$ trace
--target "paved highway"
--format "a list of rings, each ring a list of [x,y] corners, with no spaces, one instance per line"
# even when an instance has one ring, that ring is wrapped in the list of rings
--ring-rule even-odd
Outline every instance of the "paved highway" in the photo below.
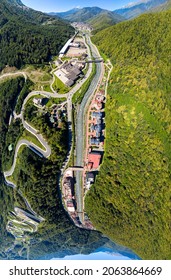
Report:
[[[89,100],[94,93],[100,81],[102,73],[103,65],[103,63],[97,63],[96,66],[96,73],[92,81],[90,86],[85,95],[80,106],[79,110],[77,114],[76,129],[76,166],[83,166],[84,156],[84,143],[85,139],[84,134],[84,118],[86,110],[86,106]],[[82,172],[76,171],[76,190],[77,206],[77,210],[79,214],[80,221],[83,222],[83,214],[82,216],[83,210],[83,187],[82,176]],[[100,55],[97,49],[91,42],[89,37],[87,37],[87,41],[91,49],[93,57],[99,57]]]
[[[6,178],[7,177],[12,175],[14,171],[16,163],[17,157],[18,152],[21,146],[24,145],[28,147],[34,147],[32,148],[39,152],[41,157],[42,156],[43,156],[48,152],[43,150],[33,143],[25,139],[20,139],[22,140],[19,140],[16,146],[14,157],[13,164],[10,170],[4,172],[4,176],[7,182],[10,183]],[[11,184],[12,186],[12,183]]]

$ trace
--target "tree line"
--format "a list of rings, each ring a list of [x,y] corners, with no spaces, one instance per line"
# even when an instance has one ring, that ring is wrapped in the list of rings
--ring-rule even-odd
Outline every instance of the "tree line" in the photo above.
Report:
[[[161,13],[144,15],[134,20],[119,24],[97,34],[93,39],[103,53],[111,59],[114,68],[109,81],[108,96],[106,106],[106,128],[105,151],[103,163],[96,181],[86,198],[86,209],[95,226],[112,239],[131,248],[141,257],[145,259],[171,259],[171,243],[171,211],[171,139],[170,135],[171,123],[171,82],[170,78],[171,68],[171,51],[170,47],[171,33],[171,11]]]

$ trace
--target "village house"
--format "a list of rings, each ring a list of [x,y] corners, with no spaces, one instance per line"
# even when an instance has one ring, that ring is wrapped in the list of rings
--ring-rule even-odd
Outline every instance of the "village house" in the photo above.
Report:
[[[43,106],[42,101],[44,99],[40,98],[33,98],[33,102],[35,106]]]

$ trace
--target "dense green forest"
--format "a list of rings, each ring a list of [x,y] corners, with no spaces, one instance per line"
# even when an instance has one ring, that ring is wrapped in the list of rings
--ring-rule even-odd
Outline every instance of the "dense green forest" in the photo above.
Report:
[[[3,258],[4,254],[3,253],[4,248],[8,248],[13,240],[13,237],[7,233],[6,229],[7,217],[9,210],[13,210],[14,204],[13,192],[11,188],[7,187],[4,183],[4,180],[2,172],[2,159],[4,162],[4,158],[3,158],[6,147],[7,142],[6,141],[8,133],[8,127],[10,116],[15,106],[16,101],[19,94],[22,89],[24,82],[24,78],[17,78],[0,84],[0,225],[1,223],[0,232],[0,246],[1,250],[0,254],[0,258]],[[14,130],[14,136],[11,140],[15,142],[16,138],[20,135],[16,135]]]
[[[132,249],[143,259],[171,259],[171,151],[171,82],[170,78],[171,72],[171,11],[161,13],[144,15],[134,20],[122,23],[98,33],[93,39],[103,53],[111,59],[114,67],[110,78],[106,108],[106,128],[105,151],[103,162],[97,179],[86,198],[86,210],[95,226],[113,240]]]
[[[25,82],[24,78],[20,77],[19,78],[13,79],[6,82],[0,84],[0,119],[1,117],[0,126],[0,155],[2,155],[3,150],[5,146],[6,139],[6,135],[8,131],[8,128],[10,117],[15,107],[17,100],[18,97],[23,88]]]
[[[104,11],[97,15],[92,18],[91,18],[87,21],[93,28],[93,33],[96,33],[108,27],[116,24],[120,22],[125,20],[125,19],[115,13],[108,11]]]
[[[52,55],[56,55],[60,49],[63,45],[74,32],[74,29],[67,23],[62,20],[51,17],[40,12],[37,12],[29,8],[25,8],[25,9],[9,3],[11,1],[3,0],[0,3],[0,50],[1,48],[0,57],[0,71],[6,65],[12,66],[16,66],[18,68],[26,64],[41,64],[49,61]]]

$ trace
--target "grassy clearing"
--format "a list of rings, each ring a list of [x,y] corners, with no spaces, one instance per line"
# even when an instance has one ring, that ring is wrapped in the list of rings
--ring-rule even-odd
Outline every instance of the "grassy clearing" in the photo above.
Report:
[[[43,90],[49,92],[53,93],[49,84],[45,84],[47,85],[43,85]]]
[[[46,90],[44,89],[48,88],[48,91],[52,92],[50,88],[50,85],[52,82],[53,77],[52,76],[50,73],[51,69],[50,66],[45,66],[42,68],[38,68],[32,65],[30,65],[23,69],[23,70],[27,75],[30,80],[34,83],[34,89],[37,90]]]
[[[43,146],[38,140],[36,137],[26,130],[23,132],[23,134],[21,138],[22,140],[23,138],[33,143],[39,147],[40,148],[44,150],[45,150]]]
[[[49,108],[55,104],[59,104],[64,102],[68,100],[65,98],[50,98],[47,104],[45,105]]]
[[[55,91],[56,91],[60,94],[64,94],[68,92],[69,91],[69,87],[65,86],[65,84],[57,77],[55,77],[55,82],[53,83],[53,87]]]

